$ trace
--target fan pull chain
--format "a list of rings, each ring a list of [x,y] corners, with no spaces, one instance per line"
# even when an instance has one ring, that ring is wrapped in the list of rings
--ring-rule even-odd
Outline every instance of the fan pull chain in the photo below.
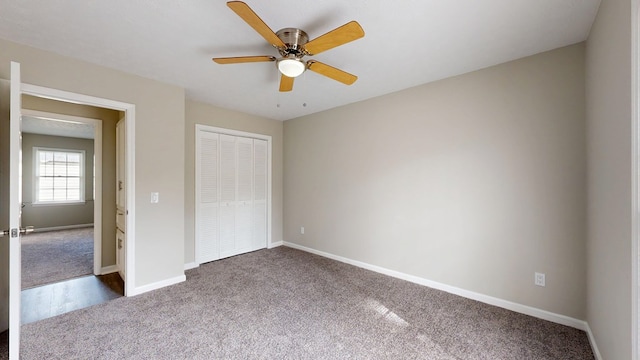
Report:
[[[302,94],[302,98],[303,102],[302,103],[302,107],[307,107],[307,104],[305,100],[307,96],[307,90],[306,81],[307,71],[305,71],[302,75],[303,78],[301,82],[303,83],[302,86],[301,92]]]

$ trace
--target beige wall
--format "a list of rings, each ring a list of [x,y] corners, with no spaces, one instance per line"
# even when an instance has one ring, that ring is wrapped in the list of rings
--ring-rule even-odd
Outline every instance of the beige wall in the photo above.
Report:
[[[54,113],[102,120],[102,126],[102,194],[102,267],[115,265],[116,261],[115,256],[116,243],[115,222],[116,181],[115,176],[116,151],[115,146],[115,128],[121,112],[113,110],[84,105],[69,103],[25,95],[23,99],[23,108],[27,109]]]
[[[186,101],[185,121],[186,125],[185,136],[186,149],[185,158],[186,171],[185,176],[185,263],[191,263],[195,261],[194,253],[195,237],[195,125],[200,124],[260,134],[272,136],[272,226],[271,237],[272,242],[282,241],[283,207],[283,125],[281,121],[272,120],[224,109],[194,101]]]
[[[36,229],[75,225],[90,224],[94,223],[93,173],[94,139],[85,139],[22,133],[22,201],[23,205],[21,217],[22,224],[34,226]],[[71,204],[38,206],[33,204],[34,198],[34,158],[33,147],[39,147],[59,149],[80,150],[84,151],[84,194],[84,202]]]
[[[184,149],[184,104],[185,94],[183,88],[151,80],[3,40],[0,40],[0,78],[9,79],[9,62],[13,60],[22,63],[22,82],[128,103],[135,104],[135,221],[135,287],[184,276]],[[160,192],[160,204],[150,204],[150,192]]]
[[[632,187],[631,66],[631,2],[627,0],[602,0],[596,20],[592,28],[586,47],[586,104],[588,159],[588,227],[587,318],[603,359],[631,359],[632,306],[638,306],[631,303],[632,271],[631,223],[632,215]]]
[[[585,201],[584,45],[578,44],[377,98],[284,122],[285,241],[457,287],[579,319],[585,319]],[[534,271],[546,273],[546,288],[534,286]],[[305,235],[300,234],[300,226],[305,226]]]

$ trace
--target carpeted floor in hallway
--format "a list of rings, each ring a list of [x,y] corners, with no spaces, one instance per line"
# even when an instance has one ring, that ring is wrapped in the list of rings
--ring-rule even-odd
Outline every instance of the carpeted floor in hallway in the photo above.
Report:
[[[93,227],[85,228],[34,233],[22,237],[22,288],[24,289],[91,274],[93,273],[93,256],[94,248]]]

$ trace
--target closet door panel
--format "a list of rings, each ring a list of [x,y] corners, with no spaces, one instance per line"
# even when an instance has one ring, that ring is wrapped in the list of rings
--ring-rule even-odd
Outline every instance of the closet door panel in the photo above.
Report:
[[[254,139],[254,155],[253,153],[254,163],[253,175],[254,181],[254,194],[253,217],[253,241],[254,247],[258,249],[266,247],[267,237],[267,197],[268,191],[267,187],[268,183],[267,179],[268,173],[268,148],[267,141]]]
[[[220,230],[219,234],[220,258],[235,255],[236,245],[235,236],[236,222],[235,218],[236,206],[236,184],[237,180],[236,175],[237,168],[236,161],[236,137],[227,135],[220,134],[220,178],[220,209],[219,213],[220,219]]]
[[[236,202],[236,137],[222,134],[221,133],[220,138],[220,198],[221,202]]]
[[[200,263],[208,262],[219,259],[219,231],[218,227],[219,213],[219,207],[212,204],[203,204],[200,210],[200,230],[198,234],[199,247],[198,252],[200,256],[197,260]]]
[[[223,258],[236,255],[235,223],[236,215],[235,206],[221,206],[219,214],[220,218],[220,231],[219,236],[220,258]]]
[[[252,238],[253,231],[252,222],[252,207],[250,203],[243,205],[239,205],[236,210],[236,239],[237,249],[238,253],[241,253],[256,250],[253,245]]]
[[[197,214],[198,224],[196,232],[197,255],[196,260],[200,263],[208,262],[219,258],[218,219],[219,198],[218,193],[218,165],[219,153],[218,149],[219,143],[218,134],[205,132],[200,132],[197,140],[199,150],[197,162],[196,187]]]
[[[218,192],[218,157],[219,153],[218,148],[218,134],[207,133],[203,133],[200,142],[200,157],[199,161],[200,175],[200,198],[201,203],[213,203],[217,204],[219,199]]]
[[[237,170],[237,200],[241,202],[252,201],[253,197],[253,180],[252,176],[253,172],[253,140],[248,138],[238,137],[237,140]]]
[[[253,246],[252,236],[253,232],[252,222],[253,184],[253,139],[241,137],[237,137],[237,196],[236,219],[236,244],[238,253],[246,252],[255,250]]]
[[[253,237],[252,242],[255,249],[259,249],[264,248],[268,245],[266,244],[267,236],[267,213],[266,204],[262,203],[254,203],[253,210]]]

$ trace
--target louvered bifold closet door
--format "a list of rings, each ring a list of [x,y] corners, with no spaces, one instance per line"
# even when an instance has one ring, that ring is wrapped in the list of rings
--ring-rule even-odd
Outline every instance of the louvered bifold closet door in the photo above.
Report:
[[[236,255],[236,224],[236,168],[236,137],[222,134],[220,134],[220,218],[220,231],[219,235],[220,251],[220,258]]]
[[[196,137],[197,152],[196,157],[196,262],[203,263],[265,248],[267,247],[268,207],[269,146],[268,141],[249,137],[228,135],[223,133],[210,132],[201,130]]]
[[[196,183],[196,204],[197,202],[196,214],[198,221],[198,225],[196,229],[196,262],[203,263],[215,260],[219,258],[219,228],[218,224],[219,212],[219,191],[218,180],[219,138],[218,134],[207,132],[199,132],[197,139],[197,148],[200,149],[197,154]]]
[[[253,223],[253,244],[255,249],[266,248],[267,240],[267,197],[268,191],[267,187],[268,165],[268,148],[267,141],[255,139],[254,142],[254,188]]]

